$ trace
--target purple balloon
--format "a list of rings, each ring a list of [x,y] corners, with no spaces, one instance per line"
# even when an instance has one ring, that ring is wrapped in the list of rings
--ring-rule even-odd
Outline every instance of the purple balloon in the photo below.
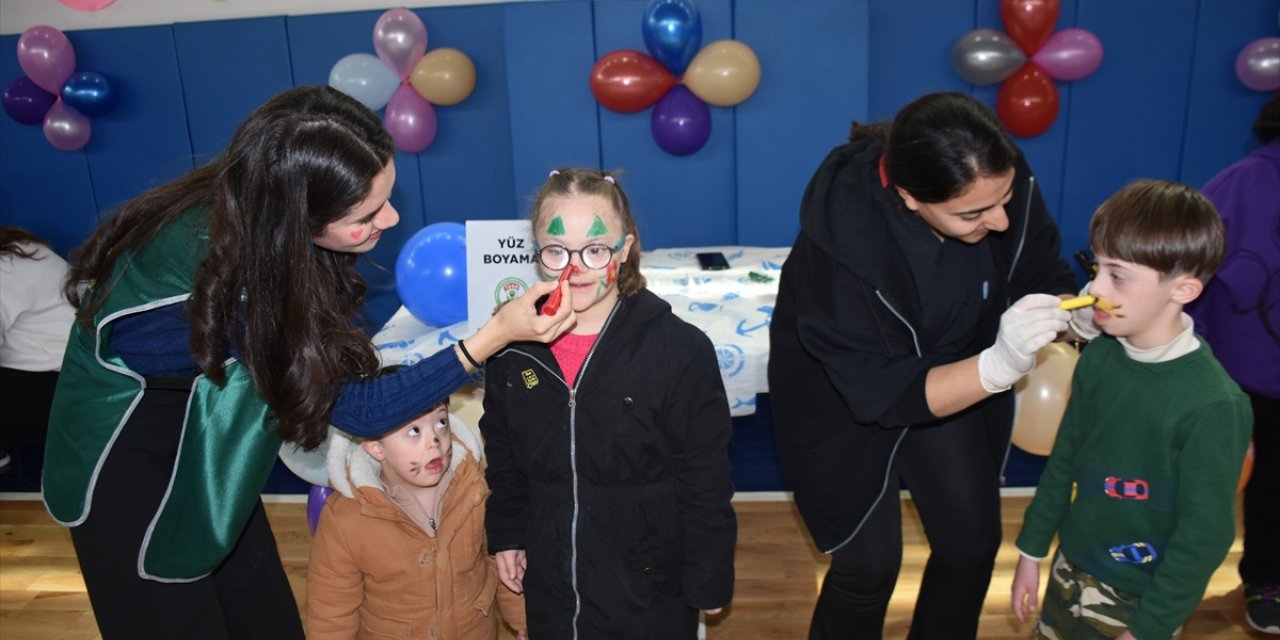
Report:
[[[1098,68],[1103,58],[1103,48],[1097,37],[1084,29],[1072,28],[1054,33],[1033,56],[1032,60],[1038,64],[1053,78],[1060,81],[1075,81],[1085,78]]]
[[[2,102],[4,111],[14,120],[23,124],[37,124],[43,122],[46,114],[57,98],[52,94],[45,91],[25,76],[16,79],[4,90]]]
[[[58,99],[48,111],[44,119],[43,130],[46,138],[54,148],[65,151],[75,151],[81,149],[89,140],[91,133],[91,127],[89,119],[65,104],[62,100]]]
[[[320,516],[328,496],[334,492],[332,488],[326,486],[312,485],[309,490],[307,502],[307,521],[312,535],[316,532]]]
[[[1238,78],[1245,86],[1256,91],[1272,91],[1280,89],[1280,37],[1268,37],[1256,40],[1248,44],[1241,50],[1236,59],[1235,70]]]
[[[377,20],[373,34],[373,43],[378,56],[401,80],[406,79],[416,64],[424,55],[427,45],[427,35],[425,26],[419,17],[413,12],[403,8],[396,8],[387,11]]]
[[[408,84],[402,84],[396,90],[387,104],[383,122],[398,149],[411,153],[419,153],[428,147],[433,141],[437,132],[437,118],[433,107]]]
[[[703,147],[709,138],[711,126],[710,111],[706,104],[686,87],[681,84],[675,86],[655,105],[651,120],[651,127],[655,141],[664,150],[673,155],[682,156],[691,154]]]
[[[17,54],[19,64],[28,77],[44,90],[55,94],[59,93],[63,84],[74,70],[76,61],[74,49],[64,33],[50,26],[40,25],[29,28],[22,34],[18,41]]]

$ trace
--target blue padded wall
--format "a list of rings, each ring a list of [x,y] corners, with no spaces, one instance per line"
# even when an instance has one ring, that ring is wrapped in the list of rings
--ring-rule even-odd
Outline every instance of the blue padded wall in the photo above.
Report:
[[[554,167],[567,166],[601,168],[600,139],[597,118],[598,106],[590,92],[587,78],[596,59],[592,26],[593,12],[591,3],[567,1],[560,2],[506,4],[504,18],[507,64],[506,85],[510,102],[511,160],[517,217],[527,216],[533,195]]]
[[[963,33],[978,27],[1002,28],[998,0],[918,0],[699,0],[705,43],[730,36],[750,45],[762,62],[762,83],[753,97],[736,108],[712,107],[712,135],[705,148],[688,157],[673,157],[659,150],[650,133],[651,110],[622,115],[600,108],[589,93],[589,68],[603,54],[619,48],[644,49],[640,24],[645,0],[562,0],[418,9],[428,29],[428,48],[457,47],[477,64],[476,92],[460,105],[438,108],[439,137],[423,154],[397,154],[398,183],[392,198],[403,219],[370,257],[387,269],[362,268],[370,282],[370,315],[375,324],[399,307],[391,271],[400,248],[416,231],[433,222],[524,216],[533,192],[553,165],[581,165],[623,170],[647,248],[717,244],[788,245],[795,236],[797,205],[809,176],[828,150],[845,139],[850,121],[888,120],[907,101],[932,90],[966,91],[993,105],[999,87],[968,87],[950,67],[949,48]],[[238,121],[266,97],[295,84],[324,83],[334,62],[351,52],[373,53],[372,30],[380,11],[67,32],[78,53],[78,68],[103,72],[121,89],[117,110],[93,121],[94,137],[82,152],[56,152],[38,128],[0,117],[0,223],[32,227],[64,253],[83,239],[104,213],[142,190],[173,178],[222,148]],[[1180,179],[1197,186],[1253,146],[1248,126],[1267,95],[1244,88],[1233,75],[1234,56],[1248,41],[1277,33],[1278,0],[1132,0],[1125,3],[1065,0],[1056,29],[1083,27],[1098,35],[1107,51],[1100,70],[1080,82],[1057,84],[1062,106],[1056,123],[1042,136],[1018,141],[1035,167],[1046,199],[1063,230],[1065,254],[1084,248],[1090,214],[1115,189],[1137,176]],[[15,36],[0,37],[0,83],[18,77]]]
[[[761,59],[762,79],[760,87],[748,100],[736,107],[737,244],[753,246],[788,246],[799,231],[797,211],[800,198],[811,176],[826,154],[846,137],[853,117],[866,118],[869,96],[868,3],[864,0],[827,0],[799,3],[781,3],[763,0],[741,0],[735,4],[735,38],[750,45]],[[822,52],[794,44],[813,40],[837,44]]]
[[[277,93],[294,86],[292,70],[288,57],[289,43],[285,18],[271,18],[177,24],[172,27],[192,149],[196,165],[204,164],[226,147],[239,123],[258,106]]]

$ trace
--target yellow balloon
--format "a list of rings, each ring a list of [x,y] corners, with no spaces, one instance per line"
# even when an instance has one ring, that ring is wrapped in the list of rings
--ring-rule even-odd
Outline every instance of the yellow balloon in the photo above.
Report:
[[[1016,406],[1012,438],[1013,444],[1026,452],[1043,456],[1051,452],[1071,391],[1071,380],[1079,353],[1067,343],[1055,342],[1037,352],[1035,369],[1014,387]]]
[[[467,55],[457,49],[441,48],[429,52],[420,59],[410,73],[409,82],[415,91],[430,103],[442,106],[448,106],[460,103],[470,95],[474,88],[476,80],[476,73],[474,65]]]
[[[706,45],[691,61],[682,79],[683,83],[696,95],[706,103],[723,107],[732,107],[746,100],[758,87],[761,73],[759,60],[749,46],[734,40],[719,40]]]

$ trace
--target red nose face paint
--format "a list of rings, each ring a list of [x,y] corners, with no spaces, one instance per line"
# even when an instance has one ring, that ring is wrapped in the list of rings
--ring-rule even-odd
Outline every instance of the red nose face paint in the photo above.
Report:
[[[550,316],[556,314],[562,301],[562,289],[558,287],[548,295],[548,298],[541,308],[541,315]],[[570,264],[563,269],[558,279],[558,284],[565,282],[577,272],[577,265]]]

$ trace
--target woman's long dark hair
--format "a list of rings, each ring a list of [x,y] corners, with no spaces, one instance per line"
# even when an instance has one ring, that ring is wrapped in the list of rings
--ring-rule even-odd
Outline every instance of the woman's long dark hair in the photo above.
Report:
[[[917,99],[900,110],[891,124],[854,125],[850,135],[851,141],[866,136],[881,138],[885,145],[884,158],[886,176],[892,184],[904,189],[920,202],[933,203],[944,202],[961,195],[980,177],[991,177],[1003,174],[1014,168],[1019,151],[989,108],[969,95],[960,93],[933,93]]]
[[[325,86],[303,86],[281,93],[254,111],[240,126],[226,151],[209,164],[135,198],[99,228],[76,254],[66,293],[86,327],[104,303],[114,283],[109,280],[115,264],[154,238],[158,231],[193,207],[208,206],[212,215],[208,252],[198,269],[187,311],[191,320],[191,348],[198,367],[215,382],[225,382],[225,362],[233,343],[257,388],[278,419],[281,438],[311,449],[326,437],[330,413],[342,382],[378,372],[378,359],[369,339],[351,321],[363,302],[367,286],[354,268],[359,255],[325,250],[312,242],[328,224],[343,217],[369,194],[372,181],[394,157],[394,145],[375,114],[349,96]],[[84,282],[106,284],[84,289]]]

